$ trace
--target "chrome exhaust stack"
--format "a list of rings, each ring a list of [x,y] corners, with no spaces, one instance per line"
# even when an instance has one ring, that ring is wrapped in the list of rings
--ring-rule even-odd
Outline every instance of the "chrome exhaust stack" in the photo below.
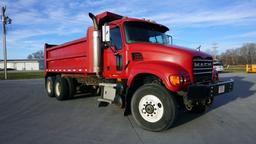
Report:
[[[93,33],[93,58],[92,56],[93,60],[93,72],[98,74],[101,70],[101,57],[100,42],[100,34],[99,25],[97,23],[95,15],[94,15],[91,13],[89,13],[89,17],[92,19],[93,23],[94,30]]]

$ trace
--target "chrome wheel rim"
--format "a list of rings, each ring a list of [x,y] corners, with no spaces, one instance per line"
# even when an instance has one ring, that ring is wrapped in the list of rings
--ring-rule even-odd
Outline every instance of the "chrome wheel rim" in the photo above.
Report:
[[[47,81],[47,92],[50,93],[52,92],[52,85],[51,81]]]
[[[61,86],[59,82],[57,82],[55,86],[55,90],[56,96],[60,96],[61,90]]]
[[[160,99],[154,95],[146,95],[142,97],[139,103],[139,112],[143,119],[149,122],[154,123],[158,121],[163,117],[164,109],[163,105]]]

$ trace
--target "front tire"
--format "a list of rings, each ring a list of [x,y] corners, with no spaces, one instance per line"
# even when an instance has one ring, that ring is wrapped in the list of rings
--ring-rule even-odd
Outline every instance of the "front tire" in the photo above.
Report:
[[[68,86],[67,81],[66,79],[59,76],[58,76],[55,81],[54,88],[55,95],[58,100],[63,100],[67,99],[69,95],[68,90]]]
[[[160,131],[168,129],[173,123],[176,117],[176,105],[173,97],[166,88],[158,84],[148,84],[141,86],[134,94],[131,103],[131,108],[133,117],[138,125],[147,130],[154,131]]]

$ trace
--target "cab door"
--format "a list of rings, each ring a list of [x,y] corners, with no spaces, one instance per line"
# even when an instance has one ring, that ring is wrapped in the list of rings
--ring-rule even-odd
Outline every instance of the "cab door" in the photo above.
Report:
[[[103,73],[104,77],[109,78],[122,78],[122,75],[123,77],[125,70],[124,72],[125,54],[124,45],[121,32],[120,27],[115,25],[115,26],[110,27],[110,42],[109,46],[105,47],[104,50],[104,56],[103,65],[104,69]]]

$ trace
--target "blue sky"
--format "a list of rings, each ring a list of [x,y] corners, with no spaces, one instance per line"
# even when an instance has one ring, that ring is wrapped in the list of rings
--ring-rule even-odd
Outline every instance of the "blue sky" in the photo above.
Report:
[[[184,1],[178,0],[167,0],[163,1],[151,0],[121,0],[119,1],[109,0],[24,0],[1,0],[0,5],[7,5],[7,15],[13,19],[13,23],[7,27],[8,33],[7,38],[8,58],[26,58],[28,54],[42,49],[45,42],[54,44],[58,44],[79,38],[85,36],[86,31],[88,26],[91,25],[91,21],[88,17],[88,11],[97,14],[104,11],[109,11],[130,17],[145,18],[154,20],[171,28],[168,33],[174,36],[174,44],[195,48],[201,45],[202,50],[210,53],[213,43],[217,43],[219,53],[223,52],[227,49],[236,48],[248,42],[256,42],[256,0],[188,0]],[[1,40],[0,59],[3,59],[2,48],[2,42]]]

